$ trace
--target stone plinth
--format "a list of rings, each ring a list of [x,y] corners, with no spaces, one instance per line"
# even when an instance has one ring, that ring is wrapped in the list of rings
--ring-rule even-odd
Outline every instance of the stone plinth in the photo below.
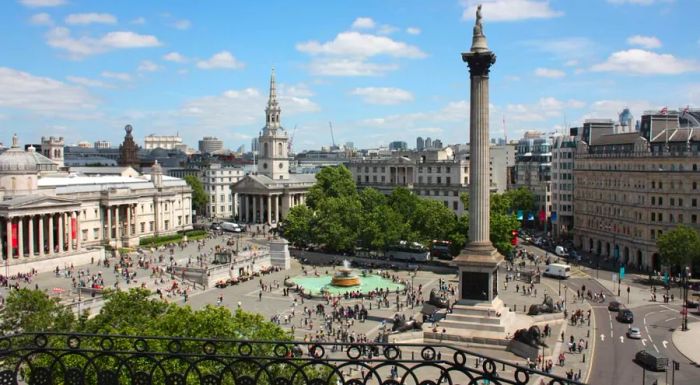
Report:
[[[291,265],[291,259],[288,247],[288,241],[282,238],[278,238],[270,241],[270,262],[272,266],[280,268],[286,270],[290,269]]]

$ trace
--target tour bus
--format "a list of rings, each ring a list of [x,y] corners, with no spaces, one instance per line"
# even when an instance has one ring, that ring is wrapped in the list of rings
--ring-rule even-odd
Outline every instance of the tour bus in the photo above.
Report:
[[[552,264],[547,265],[543,273],[544,276],[548,276],[556,278],[565,279],[570,277],[571,273],[571,268],[569,265],[554,263],[550,263]]]
[[[445,260],[452,260],[453,257],[450,251],[451,243],[450,241],[434,240],[433,239],[430,252],[431,257],[440,259]]]
[[[400,241],[399,244],[391,247],[386,251],[385,256],[390,259],[396,260],[416,262],[426,262],[430,260],[430,252],[426,247],[416,242],[412,242]]]

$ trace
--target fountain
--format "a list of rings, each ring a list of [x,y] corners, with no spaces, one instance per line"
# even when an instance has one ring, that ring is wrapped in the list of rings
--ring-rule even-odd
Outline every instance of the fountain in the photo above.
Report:
[[[357,286],[361,285],[359,275],[353,274],[353,270],[350,268],[350,264],[348,260],[343,260],[343,267],[339,268],[332,278],[331,283],[332,286],[341,287],[348,287]]]

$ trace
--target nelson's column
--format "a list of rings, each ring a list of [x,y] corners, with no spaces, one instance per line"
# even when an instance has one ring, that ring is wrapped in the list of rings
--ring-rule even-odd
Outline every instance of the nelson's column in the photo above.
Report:
[[[496,59],[495,54],[489,50],[482,26],[481,5],[479,5],[476,14],[471,50],[462,54],[462,58],[469,66],[471,86],[470,92],[470,164],[469,243],[453,261],[459,270],[459,299],[455,304],[452,312],[440,325],[448,327],[448,335],[456,335],[459,340],[474,338],[484,338],[488,340],[502,340],[511,328],[513,316],[498,297],[498,267],[504,258],[493,246],[490,240],[490,219],[489,130],[489,72]]]

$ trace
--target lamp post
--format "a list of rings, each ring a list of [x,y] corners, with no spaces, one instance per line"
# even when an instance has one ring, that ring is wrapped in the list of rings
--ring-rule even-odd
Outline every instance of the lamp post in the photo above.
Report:
[[[681,272],[682,276],[683,303],[682,306],[682,330],[687,332],[688,328],[688,280],[690,276],[690,269],[687,265],[684,270]]]

